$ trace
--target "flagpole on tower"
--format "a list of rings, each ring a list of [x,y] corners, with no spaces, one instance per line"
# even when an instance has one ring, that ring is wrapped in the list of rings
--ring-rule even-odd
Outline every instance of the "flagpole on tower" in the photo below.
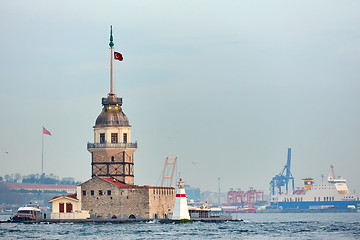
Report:
[[[43,129],[42,136],[42,161],[41,168],[42,166],[41,173],[44,174],[43,166],[43,162],[44,148],[44,131]],[[44,130],[44,127],[43,128]]]
[[[111,79],[109,80],[111,80],[110,87],[110,91],[109,95],[114,95],[113,80],[113,45],[114,47],[112,32],[112,25],[111,28],[110,37],[110,41],[109,45],[111,49],[111,67],[110,71],[111,71],[110,75]]]

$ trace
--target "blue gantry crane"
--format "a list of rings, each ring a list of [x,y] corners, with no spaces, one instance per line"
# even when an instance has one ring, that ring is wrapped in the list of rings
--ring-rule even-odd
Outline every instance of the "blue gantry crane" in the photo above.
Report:
[[[288,148],[288,152],[287,163],[284,168],[279,174],[272,178],[270,185],[272,195],[275,195],[275,191],[276,187],[278,190],[278,194],[282,195],[282,187],[285,186],[286,192],[287,193],[289,193],[289,183],[291,179],[292,181],[292,193],[294,193],[294,179],[290,170],[291,164],[291,148]]]

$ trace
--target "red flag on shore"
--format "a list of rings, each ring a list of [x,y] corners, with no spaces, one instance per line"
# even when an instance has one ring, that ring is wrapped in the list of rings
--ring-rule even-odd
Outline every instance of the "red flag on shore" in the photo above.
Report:
[[[123,57],[121,53],[115,52],[114,51],[114,56],[115,60],[123,61]]]
[[[43,134],[46,134],[52,136],[50,132],[43,127]]]

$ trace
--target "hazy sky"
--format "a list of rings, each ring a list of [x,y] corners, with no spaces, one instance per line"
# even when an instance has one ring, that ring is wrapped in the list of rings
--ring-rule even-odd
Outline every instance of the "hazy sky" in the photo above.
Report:
[[[54,136],[45,136],[45,172],[84,181],[91,177],[91,156],[86,147],[87,142],[93,142],[93,125],[102,108],[101,100],[109,91],[110,60],[109,39],[110,25],[113,25],[115,49],[123,54],[124,62],[115,62],[115,91],[123,100],[123,109],[132,126],[132,141],[138,140],[138,149],[135,155],[135,184],[159,185],[159,179],[166,157],[178,157],[178,170],[187,183],[202,190],[217,191],[220,176],[222,192],[228,191],[229,187],[246,189],[250,186],[268,192],[270,179],[284,169],[288,147],[292,147],[292,170],[296,186],[302,186],[301,178],[311,177],[321,181],[321,173],[327,176],[333,163],[336,175],[347,179],[350,189],[360,191],[360,1],[284,1],[164,1],[10,1],[0,0],[0,62],[1,162],[0,175],[17,172],[22,174],[41,173],[41,141],[43,124]]]

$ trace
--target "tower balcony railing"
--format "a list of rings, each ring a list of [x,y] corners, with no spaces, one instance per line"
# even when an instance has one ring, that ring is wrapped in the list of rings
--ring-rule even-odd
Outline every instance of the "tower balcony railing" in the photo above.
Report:
[[[117,97],[115,98],[110,100],[107,98],[102,98],[102,104],[105,105],[112,103],[112,104],[116,103],[118,104],[122,104],[122,98],[117,98]]]
[[[133,143],[87,143],[87,149],[102,148],[137,148],[137,142]]]

